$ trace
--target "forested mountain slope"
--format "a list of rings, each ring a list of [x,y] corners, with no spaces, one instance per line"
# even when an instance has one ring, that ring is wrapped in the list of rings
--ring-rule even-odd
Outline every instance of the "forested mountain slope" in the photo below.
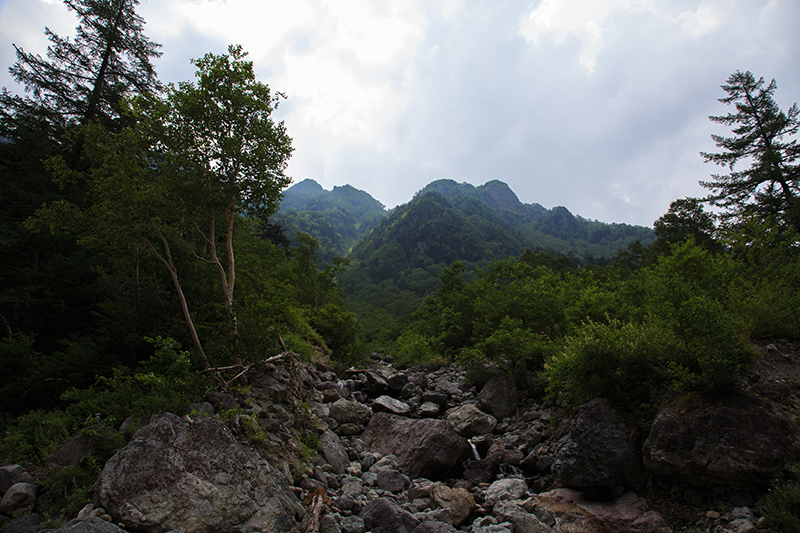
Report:
[[[468,271],[478,266],[485,266],[494,260],[520,256],[527,250],[561,256],[569,263],[605,262],[636,240],[648,245],[655,238],[650,228],[622,224],[607,224],[575,216],[563,207],[547,209],[537,204],[523,204],[505,182],[492,181],[478,187],[449,180],[437,180],[419,191],[411,201],[396,208],[371,231],[355,244],[348,255],[352,265],[339,278],[340,286],[348,297],[348,304],[365,327],[381,329],[411,312],[420,299],[438,288],[440,272],[455,261],[461,261]]]
[[[327,263],[334,257],[346,255],[355,242],[373,228],[387,213],[383,205],[367,193],[348,185],[334,187],[332,191],[327,191],[314,180],[306,179],[291,186],[285,191],[280,212],[273,217],[272,222],[283,227],[286,236],[294,242],[298,232],[305,232],[315,238],[319,244],[318,256],[321,261]]]

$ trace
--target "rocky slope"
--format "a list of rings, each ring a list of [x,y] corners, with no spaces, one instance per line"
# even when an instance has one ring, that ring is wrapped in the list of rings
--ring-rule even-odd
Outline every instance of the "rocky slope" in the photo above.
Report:
[[[474,533],[564,532],[638,532],[701,531],[711,533],[768,531],[756,504],[771,479],[783,472],[797,456],[797,376],[800,360],[793,343],[784,341],[763,346],[764,356],[749,374],[740,393],[716,402],[685,402],[663,408],[647,434],[629,425],[602,399],[593,400],[568,416],[553,403],[528,393],[524,385],[497,374],[475,383],[467,381],[463,370],[450,367],[430,372],[422,368],[396,369],[389,358],[375,357],[372,367],[336,375],[325,364],[269,366],[248,375],[249,385],[233,395],[219,393],[181,413],[156,415],[105,466],[94,492],[94,503],[58,531],[216,532],[311,531],[355,533],[468,531]],[[37,481],[18,467],[0,468],[1,513],[9,517],[4,532],[24,531],[37,523]],[[59,461],[73,461],[87,450],[73,442],[59,454]]]

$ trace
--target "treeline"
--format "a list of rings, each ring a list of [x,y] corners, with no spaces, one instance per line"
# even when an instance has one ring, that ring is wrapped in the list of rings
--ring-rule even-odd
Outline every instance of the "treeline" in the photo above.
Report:
[[[167,338],[189,353],[188,366],[221,387],[245,365],[288,350],[309,356],[321,347],[343,360],[355,355],[355,320],[346,312],[334,279],[344,264],[319,264],[319,244],[312,237],[290,246],[279,228],[270,223],[290,178],[283,173],[292,151],[291,138],[272,114],[282,97],[257,79],[242,47],[231,46],[225,54],[207,54],[193,61],[197,79],[165,86],[159,81],[151,62],[159,54],[159,46],[148,39],[134,0],[65,2],[78,18],[77,38],[70,40],[49,32],[50,45],[46,57],[19,49],[11,73],[27,92],[21,96],[4,88],[0,100],[0,395],[4,424],[27,411],[60,407],[65,393],[93,386],[96,377],[158,372],[151,361]]]

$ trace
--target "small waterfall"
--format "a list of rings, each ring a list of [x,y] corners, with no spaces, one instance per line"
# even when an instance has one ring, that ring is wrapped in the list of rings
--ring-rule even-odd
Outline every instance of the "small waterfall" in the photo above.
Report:
[[[475,460],[481,460],[481,458],[476,446],[475,445],[471,440],[467,440],[472,450],[473,456]]]

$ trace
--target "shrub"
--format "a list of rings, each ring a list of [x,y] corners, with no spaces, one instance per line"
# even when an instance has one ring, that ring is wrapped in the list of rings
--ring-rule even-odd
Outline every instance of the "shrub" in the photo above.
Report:
[[[782,482],[776,484],[769,490],[764,499],[763,506],[764,515],[771,529],[777,531],[784,533],[800,533],[800,485],[796,482]]]
[[[463,349],[457,358],[457,362],[474,368],[506,373],[513,378],[519,378],[526,370],[538,370],[542,368],[545,358],[553,351],[553,342],[543,334],[537,334],[530,330],[522,327],[520,320],[505,317],[501,321],[500,326],[488,337],[480,340],[470,347]]]
[[[390,348],[391,353],[395,361],[398,365],[407,367],[419,364],[431,365],[435,363],[439,357],[437,353],[433,350],[429,341],[425,336],[411,329],[405,329],[393,343]]]
[[[620,410],[631,414],[647,416],[657,407],[657,393],[664,379],[661,363],[672,341],[670,334],[652,323],[636,324],[612,320],[607,324],[588,322],[566,339],[564,349],[545,364],[545,372],[548,379],[547,392],[549,396],[566,400],[572,403],[580,403],[594,397],[604,397]]]

